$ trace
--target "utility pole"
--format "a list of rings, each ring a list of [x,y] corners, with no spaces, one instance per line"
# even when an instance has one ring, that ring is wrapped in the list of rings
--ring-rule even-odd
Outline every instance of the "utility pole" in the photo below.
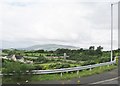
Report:
[[[112,61],[113,53],[112,49],[113,51],[113,4],[111,4],[111,63]]]
[[[111,4],[111,61],[112,63],[113,53],[113,6],[116,4],[118,4],[118,33],[120,28],[119,22],[120,22],[119,14],[120,4],[120,0],[119,2]],[[119,44],[119,40],[118,38],[118,42]],[[118,36],[119,38],[119,33]],[[118,46],[119,46],[119,45],[118,44]]]
[[[120,33],[119,35],[120,31],[120,0],[118,3],[118,49],[120,49],[120,38],[119,40],[120,37]],[[120,56],[118,56],[118,70],[119,68],[118,73],[120,76],[120,65],[119,67],[120,63]],[[120,81],[120,78],[117,80]],[[120,86],[120,82],[118,83],[119,85]],[[118,50],[118,52],[119,52],[119,51]]]
[[[115,3],[111,4],[111,61],[112,63],[113,55],[113,6],[116,4],[118,4],[118,10],[119,10],[119,8],[120,2]],[[118,16],[119,18],[119,15]],[[119,23],[118,24],[119,26]],[[118,12],[119,12],[119,11],[118,11]]]
[[[120,37],[120,33],[119,35],[120,31],[120,0],[118,3],[118,48],[120,48],[120,38],[119,40]]]
[[[118,3],[118,49],[120,49],[120,38],[119,40],[120,37],[120,33],[119,35],[120,31],[120,0]],[[119,67],[120,63],[120,56],[118,56],[118,75],[120,75],[120,65]],[[120,78],[118,78],[118,81],[120,81]],[[119,86],[120,86],[120,82],[118,82]],[[118,52],[119,52],[119,51],[118,50]]]

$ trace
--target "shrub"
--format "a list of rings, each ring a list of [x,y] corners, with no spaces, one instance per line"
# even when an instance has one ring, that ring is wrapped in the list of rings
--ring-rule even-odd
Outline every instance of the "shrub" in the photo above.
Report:
[[[38,57],[35,61],[35,62],[44,63],[48,62],[48,59],[42,56]]]
[[[44,69],[43,66],[39,65],[35,65],[34,68],[36,70],[40,70]]]
[[[55,69],[59,69],[63,67],[62,66],[61,64],[56,64],[56,65]]]
[[[4,69],[2,71],[3,76],[7,76],[4,74],[8,74],[8,76],[11,72],[12,73],[14,78],[15,78],[16,81],[20,81],[24,79],[23,78],[24,76],[32,73],[32,70],[35,68],[33,66],[29,64],[25,64],[17,62],[6,62],[5,66],[4,64]],[[28,71],[28,72],[27,73],[27,71]],[[29,76],[29,78],[30,78],[30,77]]]
[[[54,64],[50,64],[49,67],[51,69],[55,69],[66,68],[70,67],[70,64],[66,63],[61,64],[63,63],[56,63]]]
[[[66,63],[62,64],[63,69],[64,68],[67,68],[71,66],[69,65],[71,64]]]

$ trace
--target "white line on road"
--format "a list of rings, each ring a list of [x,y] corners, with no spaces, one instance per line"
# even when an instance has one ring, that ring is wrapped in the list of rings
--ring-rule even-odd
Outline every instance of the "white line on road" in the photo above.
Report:
[[[106,82],[115,80],[119,78],[120,78],[120,77],[117,77],[115,78],[110,79],[106,80],[100,81],[93,83],[89,83],[92,84],[98,84]]]

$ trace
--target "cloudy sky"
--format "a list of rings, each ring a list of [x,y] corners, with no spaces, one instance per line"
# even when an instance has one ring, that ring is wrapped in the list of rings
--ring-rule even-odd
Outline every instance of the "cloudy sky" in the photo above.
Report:
[[[2,44],[0,47],[7,48],[16,48],[27,47],[32,45],[41,44],[58,44],[71,45],[79,47],[87,48],[90,46],[103,46],[105,50],[109,50],[110,48],[110,7],[111,1],[107,2],[104,1],[106,0],[98,1],[100,2],[94,0],[88,2],[88,0],[84,1],[76,0],[2,0],[1,6],[2,5],[0,21],[1,31],[0,42],[1,40]],[[114,48],[115,50],[118,46],[118,31],[117,18],[118,20],[117,13],[117,5],[114,5]],[[115,2],[118,0],[114,0]]]

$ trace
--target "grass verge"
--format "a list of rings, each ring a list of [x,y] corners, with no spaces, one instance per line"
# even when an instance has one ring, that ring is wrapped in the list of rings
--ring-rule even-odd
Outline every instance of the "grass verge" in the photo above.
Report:
[[[17,80],[16,77],[12,76],[3,76],[2,81],[2,83],[14,83],[19,82],[23,83],[26,81],[24,80],[29,80],[31,82],[43,81],[50,80],[67,80],[75,78],[84,77],[96,74],[99,74],[103,72],[112,70],[113,69],[117,68],[117,66],[116,65],[112,65],[108,66],[104,66],[95,68],[91,70],[85,70],[79,71],[78,75],[76,71],[75,72],[63,73],[62,78],[60,74],[52,74],[38,75],[28,75],[24,76]]]

